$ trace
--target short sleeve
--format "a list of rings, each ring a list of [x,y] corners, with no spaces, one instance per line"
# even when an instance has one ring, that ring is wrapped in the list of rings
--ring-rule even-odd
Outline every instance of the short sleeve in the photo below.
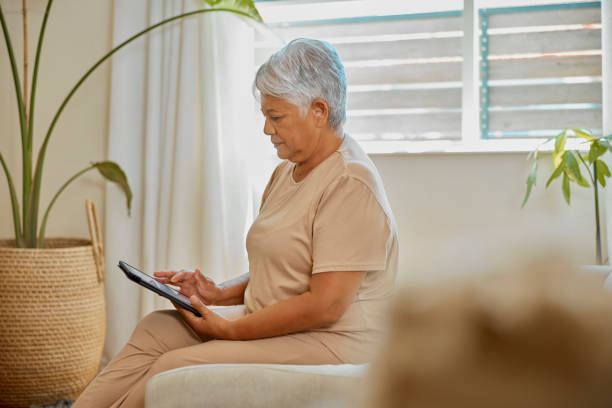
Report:
[[[390,230],[387,217],[373,193],[365,184],[357,179],[347,176],[343,176],[331,185],[324,193],[318,205],[313,224],[313,274],[332,271],[362,271],[385,270],[387,254],[387,244],[390,234]]]
[[[263,206],[269,195],[276,178],[280,168],[283,164],[284,163],[280,163],[274,170],[262,194],[261,202],[259,210],[260,211],[262,210]]]

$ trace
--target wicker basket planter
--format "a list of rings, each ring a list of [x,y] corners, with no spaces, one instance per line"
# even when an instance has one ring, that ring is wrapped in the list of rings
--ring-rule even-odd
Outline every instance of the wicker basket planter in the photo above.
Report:
[[[77,397],[97,373],[102,352],[105,334],[105,306],[103,278],[100,268],[101,260],[94,253],[95,246],[88,239],[48,239],[46,249],[16,249],[13,241],[0,240],[0,407],[28,406],[32,404],[45,405],[67,397]]]

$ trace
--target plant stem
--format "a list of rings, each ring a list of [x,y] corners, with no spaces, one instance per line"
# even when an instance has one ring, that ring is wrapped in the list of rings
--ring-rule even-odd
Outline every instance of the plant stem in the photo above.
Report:
[[[594,178],[587,163],[585,162],[580,153],[576,150],[574,150],[574,152],[578,157],[586,169],[592,183],[593,183],[594,186],[596,182],[596,178]]]
[[[2,9],[0,4],[0,24],[1,24],[9,57],[17,99],[20,122],[22,141],[22,147],[25,140],[25,114],[21,89],[21,84],[13,50],[12,44]]]
[[[64,183],[54,196],[49,204],[45,213],[42,220],[38,242],[38,247],[44,248],[45,233],[47,220],[49,214],[52,207],[59,196],[65,189],[70,183],[83,174],[95,168],[95,166],[90,166],[74,174],[69,180]]]
[[[49,15],[54,0],[48,0],[39,35],[34,66],[30,97],[29,117],[27,138],[28,146],[24,167],[28,171],[24,171],[24,183],[27,183],[28,188],[23,198],[23,217],[24,233],[27,237],[29,242],[35,244],[36,230],[36,221],[38,214],[37,210],[33,221],[27,210],[31,200],[31,196],[33,188],[32,179],[33,149],[33,137],[35,102],[40,59],[43,41]],[[32,222],[34,223],[34,228],[29,227]],[[26,230],[30,232],[25,233]]]
[[[23,239],[21,231],[20,218],[19,213],[19,209],[16,192],[14,186],[10,173],[3,157],[0,152],[0,162],[3,168],[7,179],[11,201],[15,238],[16,246],[19,248],[23,247]]]
[[[28,122],[28,47],[27,24],[27,0],[22,0],[23,24],[23,100],[24,118],[26,123],[25,132],[25,145],[23,148],[23,155],[22,160],[23,162],[22,199],[23,204],[28,202],[31,191],[32,143],[28,135],[29,133],[27,124]],[[23,210],[23,223],[24,227],[27,225],[26,212]],[[29,237],[25,237],[26,241],[29,241]]]
[[[28,114],[27,110],[28,102],[28,47],[27,24],[27,0],[22,0],[23,18],[23,41],[24,45],[23,47],[24,51],[23,58],[24,71],[23,78],[23,93],[25,116],[26,122],[27,124]]]
[[[25,113],[21,91],[19,75],[12,46],[10,37],[2,9],[0,4],[0,20],[10,61],[17,101],[21,134],[24,177],[23,190],[25,196],[27,190],[29,190],[29,186],[26,186],[25,180],[26,160],[25,161],[27,143]],[[2,164],[9,182],[9,187],[11,194],[11,200],[13,215],[19,214],[19,209],[18,204],[8,168],[2,157]],[[16,234],[15,240],[18,245],[22,243],[21,228],[18,217],[16,222],[14,221],[14,227]]]
[[[596,259],[598,265],[602,265],[601,235],[600,228],[599,205],[598,201],[597,172],[597,168],[595,163],[593,163],[593,172],[592,174],[589,167],[582,157],[578,151],[575,151],[576,154],[585,167],[591,179],[594,189],[595,215],[596,225]]]
[[[600,223],[599,211],[597,179],[597,168],[595,163],[593,163],[593,172],[592,174],[589,167],[582,157],[578,151],[575,151],[576,154],[585,167],[591,179],[594,189],[595,212],[596,232],[596,260],[598,265],[602,265],[602,257]]]
[[[32,193],[28,202],[27,207],[28,230],[24,232],[30,236],[36,233],[36,226],[40,195],[40,191],[42,178],[42,170],[47,147],[50,137],[58,119],[68,102],[81,85],[89,76],[94,70],[115,53],[129,43],[150,31],[158,27],[181,18],[209,12],[220,11],[225,11],[251,18],[247,13],[236,10],[225,8],[206,8],[184,13],[161,21],[139,32],[126,40],[115,47],[96,62],[78,81],[65,98],[56,113],[48,129],[44,140],[38,155],[36,166],[34,173]]]
[[[596,165],[597,164],[593,163],[593,173],[595,178],[594,187],[595,214],[596,224],[596,259],[598,265],[602,265],[602,258],[601,237],[600,228],[599,207],[598,198],[597,175],[597,170]]]

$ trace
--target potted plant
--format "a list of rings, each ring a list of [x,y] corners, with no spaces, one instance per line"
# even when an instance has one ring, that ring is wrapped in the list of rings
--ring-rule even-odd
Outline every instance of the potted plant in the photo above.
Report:
[[[213,11],[229,12],[262,22],[252,0],[205,0],[202,8],[165,19],[135,34],[112,49],[98,60],[75,84],[59,106],[45,133],[41,147],[35,159],[33,154],[34,118],[38,72],[45,31],[54,0],[48,0],[41,26],[37,44],[31,86],[27,85],[27,39],[24,37],[24,65],[22,82],[3,11],[0,4],[0,22],[11,69],[19,118],[22,167],[22,192],[19,200],[10,169],[0,151],[0,161],[8,186],[14,232],[13,239],[0,240],[0,390],[0,406],[24,406],[54,402],[60,398],[77,396],[97,372],[103,345],[105,326],[103,276],[97,272],[95,254],[101,255],[90,241],[75,239],[46,239],[46,224],[52,208],[60,194],[76,179],[87,172],[96,170],[107,180],[118,184],[125,194],[129,213],[132,195],[125,173],[118,164],[111,161],[93,162],[66,181],[58,190],[39,220],[40,198],[46,152],[57,121],[73,96],[87,78],[103,63],[119,50],[152,30],[176,20]],[[27,33],[26,0],[22,0],[24,33]]]
[[[532,159],[533,163],[526,181],[526,190],[521,209],[527,203],[532,189],[536,184],[536,177],[538,168],[539,148],[544,145],[554,140],[554,148],[552,154],[554,169],[547,181],[546,188],[557,178],[562,177],[562,191],[565,201],[569,206],[571,198],[570,184],[574,183],[582,187],[589,188],[593,186],[595,210],[596,242],[596,258],[598,266],[603,264],[602,257],[599,206],[598,183],[602,188],[606,186],[606,179],[611,176],[609,168],[601,158],[608,151],[612,152],[612,135],[600,137],[595,137],[590,130],[578,128],[566,128],[556,136],[547,139],[528,155],[528,160]],[[567,137],[572,134],[578,138],[582,139],[585,146],[582,150],[588,153],[583,153],[577,149],[566,149]],[[585,171],[586,177],[584,177],[581,168]]]

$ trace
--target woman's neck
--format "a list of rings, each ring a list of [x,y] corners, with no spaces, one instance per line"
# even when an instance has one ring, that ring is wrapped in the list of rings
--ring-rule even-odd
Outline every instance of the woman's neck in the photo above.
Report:
[[[337,131],[331,131],[321,138],[321,146],[306,162],[296,163],[293,173],[293,178],[295,182],[300,182],[315,168],[332,154],[339,149],[344,139],[344,134],[342,130]]]

